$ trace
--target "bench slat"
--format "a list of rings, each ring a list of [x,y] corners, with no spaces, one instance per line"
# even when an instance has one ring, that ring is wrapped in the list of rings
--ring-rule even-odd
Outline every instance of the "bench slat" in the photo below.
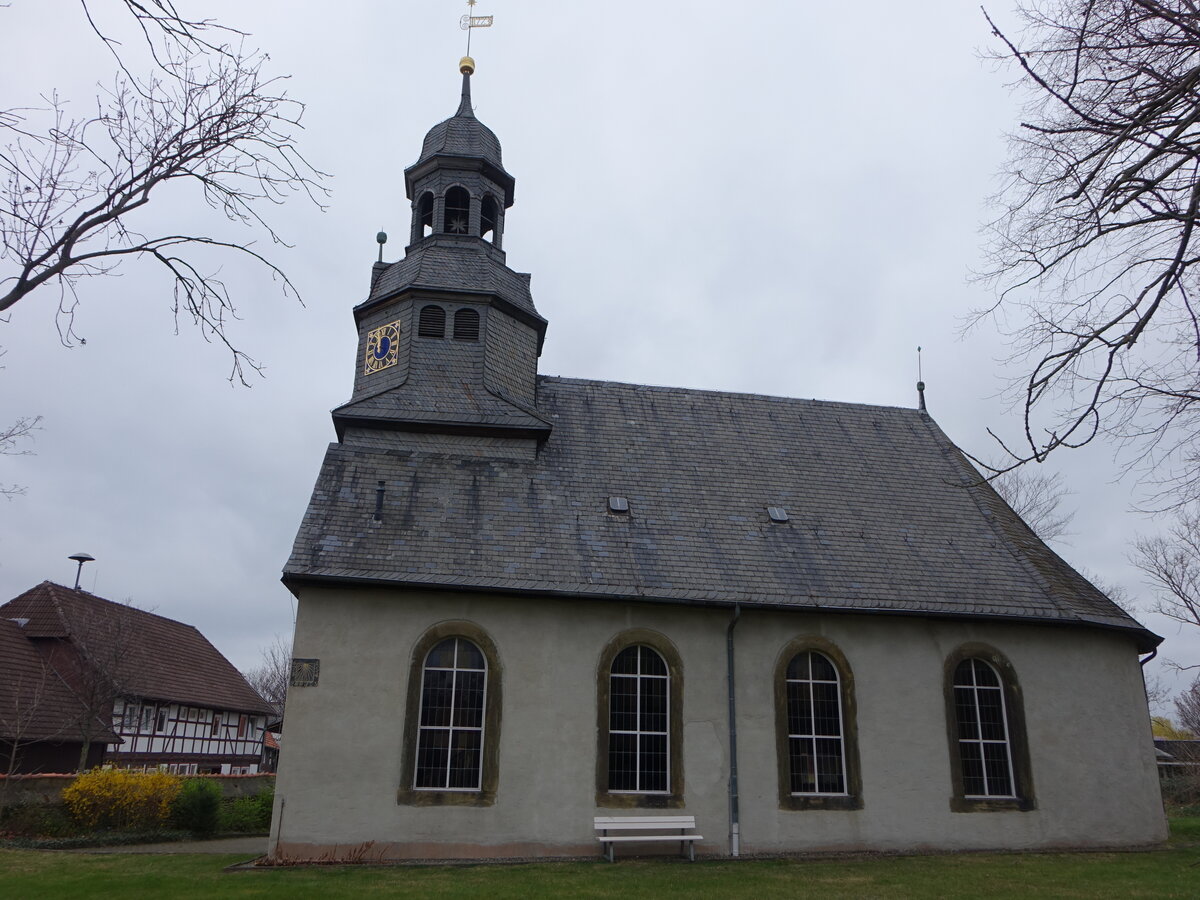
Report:
[[[693,841],[702,840],[704,836],[698,835],[638,835],[624,836],[613,835],[609,836],[598,836],[597,840],[602,843],[611,842],[655,842],[659,841],[668,842]]]
[[[667,826],[655,824],[639,824],[623,825],[610,824],[608,825],[597,825],[595,830],[622,831],[632,831],[641,830],[660,831],[672,829],[691,829],[695,827],[694,825],[683,826],[675,825]]]
[[[627,824],[644,824],[656,827],[695,827],[695,818],[691,816],[678,816],[676,817],[598,817],[594,819],[595,827],[614,827]]]

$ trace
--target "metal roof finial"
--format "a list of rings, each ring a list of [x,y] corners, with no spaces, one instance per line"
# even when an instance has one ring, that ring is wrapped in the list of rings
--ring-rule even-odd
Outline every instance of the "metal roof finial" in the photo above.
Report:
[[[919,411],[926,411],[926,404],[924,392],[925,390],[925,385],[923,378],[921,360],[921,353],[922,349],[919,345],[917,348],[918,358],[918,378],[917,387],[919,402]]]

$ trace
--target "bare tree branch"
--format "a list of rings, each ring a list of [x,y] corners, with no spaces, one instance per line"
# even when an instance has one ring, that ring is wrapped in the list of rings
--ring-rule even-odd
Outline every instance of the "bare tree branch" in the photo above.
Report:
[[[1200,736],[1200,678],[1197,678],[1188,689],[1180,694],[1175,700],[1175,708],[1181,727],[1192,733],[1193,736]]]
[[[1010,506],[1043,541],[1057,540],[1065,536],[1075,514],[1074,510],[1065,511],[1061,508],[1063,499],[1071,493],[1063,482],[1061,474],[1021,468],[1002,472],[991,479],[992,486]]]
[[[276,634],[272,643],[263,648],[261,664],[243,674],[249,684],[274,708],[276,715],[283,715],[290,675],[292,650],[291,642]]]
[[[974,319],[1015,311],[1009,334],[1019,372],[1014,398],[1023,411],[1024,435],[1021,445],[1001,443],[1009,461],[989,470],[1002,472],[1065,447],[1079,447],[1102,435],[1114,439],[1158,506],[1175,507],[1200,497],[1200,320],[1196,306],[1200,254],[1200,9],[1194,0],[1027,0],[1019,7],[1020,33],[1010,37],[987,18],[1003,48],[994,57],[1014,66],[1027,90],[1026,120],[1010,141],[1010,163],[998,201],[1001,213],[991,227],[988,270],[982,275],[999,289],[997,302]]]
[[[33,452],[21,446],[23,442],[31,440],[33,432],[37,430],[41,419],[40,415],[30,417],[21,417],[6,426],[0,426],[0,455],[27,455]],[[9,499],[25,492],[25,487],[17,485],[0,483],[0,495]]]
[[[68,347],[77,340],[72,328],[82,285],[91,276],[111,274],[122,261],[132,258],[156,262],[172,282],[174,314],[190,317],[206,339],[223,345],[233,357],[230,378],[245,383],[247,370],[259,370],[258,364],[230,341],[225,328],[237,312],[229,289],[217,275],[221,253],[237,254],[265,268],[287,294],[299,296],[288,276],[248,241],[186,232],[152,233],[140,212],[154,200],[209,208],[277,245],[288,246],[265,217],[268,209],[299,193],[320,206],[323,174],[308,164],[294,143],[304,106],[288,98],[280,80],[260,73],[265,57],[231,48],[220,39],[240,34],[224,26],[180,16],[171,0],[125,0],[156,65],[151,76],[135,78],[125,64],[119,42],[97,23],[87,0],[80,0],[93,30],[114,54],[120,68],[110,87],[97,97],[95,112],[85,117],[69,116],[67,104],[53,93],[45,97],[45,108],[0,111],[0,130],[11,138],[0,150],[0,313],[37,290],[54,287],[58,296],[60,337]]]

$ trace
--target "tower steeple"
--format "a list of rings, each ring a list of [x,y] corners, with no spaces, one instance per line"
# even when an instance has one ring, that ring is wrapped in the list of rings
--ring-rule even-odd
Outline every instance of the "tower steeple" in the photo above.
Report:
[[[542,438],[550,432],[549,422],[538,413],[536,393],[537,364],[547,323],[536,311],[529,288],[529,275],[509,270],[502,244],[506,210],[513,205],[515,179],[503,168],[500,141],[475,115],[470,92],[474,61],[465,56],[461,62],[462,84],[460,104],[454,115],[434,126],[426,133],[418,160],[404,171],[406,194],[411,203],[411,237],[402,260],[374,265],[370,296],[354,310],[359,329],[359,352],[353,400],[332,412],[340,440],[354,441],[377,429]]]

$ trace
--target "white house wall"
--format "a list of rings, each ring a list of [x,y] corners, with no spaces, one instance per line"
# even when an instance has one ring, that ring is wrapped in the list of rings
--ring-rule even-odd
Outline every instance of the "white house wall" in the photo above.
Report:
[[[239,767],[245,758],[258,759],[261,755],[265,718],[229,710],[219,710],[174,703],[156,703],[149,701],[126,700],[118,702],[114,709],[113,729],[122,739],[124,743],[109,745],[106,759],[118,765],[127,757],[162,757],[165,763],[187,763],[203,757],[203,764],[214,764],[214,757],[237,758]],[[136,711],[131,724],[127,724],[125,716],[126,703]],[[162,728],[158,728],[160,712],[164,719]],[[217,728],[213,727],[214,716],[218,717]],[[149,716],[144,716],[142,711],[149,709]],[[251,765],[257,772],[257,764]]]
[[[742,852],[870,849],[1074,847],[1144,845],[1166,837],[1140,669],[1132,640],[1118,633],[1087,629],[885,616],[743,611],[736,633]],[[301,591],[294,655],[321,660],[319,684],[288,691],[288,745],[280,761],[272,844],[278,854],[310,858],[374,841],[366,856],[395,858],[598,854],[591,817],[608,813],[596,800],[597,674],[600,653],[618,633],[633,628],[657,630],[677,648],[682,662],[684,807],[673,812],[695,815],[704,853],[728,854],[728,758],[726,632],[731,610],[653,604],[307,587]],[[407,684],[415,644],[431,626],[462,619],[485,631],[496,646],[502,681],[499,774],[495,805],[483,807],[400,805],[396,790],[414,776],[402,770]],[[793,638],[818,635],[839,648],[854,675],[863,808],[855,810],[786,810],[779,808],[773,680],[780,653]],[[1036,808],[1029,811],[954,812],[943,669],[947,656],[967,642],[984,642],[1008,657],[1021,687]]]

